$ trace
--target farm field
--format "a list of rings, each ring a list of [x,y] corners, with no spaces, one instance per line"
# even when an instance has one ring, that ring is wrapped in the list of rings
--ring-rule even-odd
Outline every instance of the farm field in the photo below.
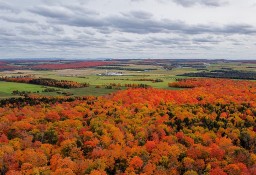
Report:
[[[59,96],[61,95],[55,92],[43,92],[47,87],[39,85],[35,85],[22,83],[6,82],[0,81],[0,99],[8,98],[13,97],[19,97],[19,95],[15,95],[11,93],[16,90],[21,91],[28,91],[32,93],[33,94],[37,94],[45,96]],[[78,89],[74,88],[69,89],[57,88],[64,92],[73,94],[73,96],[99,96],[109,94],[116,91],[115,89],[106,89],[103,87],[99,88],[95,88],[95,86],[89,86],[91,87],[81,88]]]
[[[35,85],[21,83],[7,82],[0,81],[0,98],[13,97],[17,96],[18,95],[14,95],[11,93],[15,90],[22,91],[30,91],[36,93],[37,91],[41,91],[45,88],[41,87],[43,86]]]

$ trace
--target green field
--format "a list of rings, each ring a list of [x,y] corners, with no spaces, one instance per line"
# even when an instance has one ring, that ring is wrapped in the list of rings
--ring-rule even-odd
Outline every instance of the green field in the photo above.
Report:
[[[15,95],[12,95],[12,93],[14,90],[25,91],[29,91],[37,93],[35,92],[39,91],[42,91],[44,88],[42,86],[38,85],[34,85],[21,83],[7,82],[0,81],[0,98],[11,97],[15,97]]]
[[[42,92],[46,87],[39,85],[26,84],[22,83],[6,82],[0,81],[0,98],[17,97],[18,97],[18,95],[14,95],[11,93],[15,90],[22,91],[30,91],[31,93],[44,95],[49,96],[57,96],[61,95],[55,92]],[[99,88],[95,88],[95,86],[89,86],[91,87],[81,88],[63,89],[59,88],[57,88],[61,90],[61,92],[67,92],[71,93],[75,96],[88,96],[92,95],[95,96],[99,96],[109,94],[116,91],[116,89],[107,89],[103,87]]]

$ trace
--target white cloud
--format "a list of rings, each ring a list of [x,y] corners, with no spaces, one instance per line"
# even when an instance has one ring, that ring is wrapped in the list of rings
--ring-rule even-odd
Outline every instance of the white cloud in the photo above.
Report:
[[[96,58],[100,57],[143,58],[155,57],[162,58],[252,58],[256,53],[255,37],[256,33],[256,21],[252,17],[254,14],[254,0],[243,1],[237,0],[228,1],[224,0],[174,0],[170,1],[164,0],[122,0],[118,1],[96,0],[57,0],[53,1],[49,0],[22,0],[10,0],[8,1],[0,0],[0,52],[2,58],[11,57],[39,57]]]

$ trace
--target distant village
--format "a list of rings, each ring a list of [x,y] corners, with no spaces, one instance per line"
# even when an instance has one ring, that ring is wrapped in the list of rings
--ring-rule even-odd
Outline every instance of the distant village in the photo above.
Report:
[[[108,72],[107,69],[105,73],[96,74],[99,76],[122,76],[123,74],[123,72]]]

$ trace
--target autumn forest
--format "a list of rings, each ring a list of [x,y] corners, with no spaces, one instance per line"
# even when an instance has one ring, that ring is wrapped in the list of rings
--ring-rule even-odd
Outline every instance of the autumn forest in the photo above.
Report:
[[[152,174],[179,174],[192,175],[196,174],[225,175],[256,174],[256,128],[255,124],[256,106],[256,83],[251,81],[220,79],[181,79],[168,85],[172,87],[182,87],[182,90],[168,90],[148,88],[130,88],[107,96],[95,97],[91,96],[81,99],[66,100],[60,99],[50,103],[52,97],[45,98],[43,102],[38,96],[31,96],[30,99],[37,99],[38,103],[34,105],[30,104],[16,105],[10,102],[3,104],[0,110],[0,162],[1,174],[13,175],[30,174],[65,174],[69,175],[80,174],[102,175],[107,174],[139,174],[143,175]]]

